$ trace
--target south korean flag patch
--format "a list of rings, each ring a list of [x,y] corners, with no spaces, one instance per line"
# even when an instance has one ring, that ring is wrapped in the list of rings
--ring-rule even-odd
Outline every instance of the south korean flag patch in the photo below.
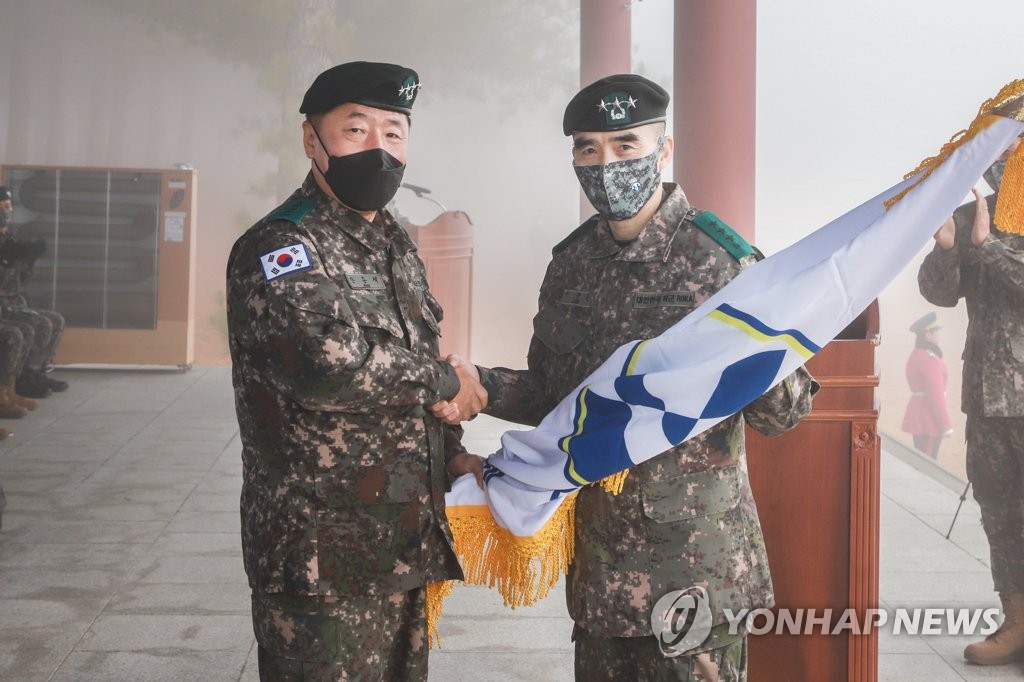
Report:
[[[265,274],[266,281],[271,281],[284,275],[308,269],[313,267],[306,247],[302,242],[284,247],[261,256],[260,261]]]

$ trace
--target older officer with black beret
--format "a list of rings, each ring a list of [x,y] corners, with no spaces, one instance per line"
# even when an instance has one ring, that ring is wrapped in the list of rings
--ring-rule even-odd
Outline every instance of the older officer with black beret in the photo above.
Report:
[[[405,168],[411,109],[421,87],[416,71],[392,64],[357,62],[332,67],[315,78],[302,103],[302,141],[312,169],[301,187],[284,203],[246,232],[234,245],[227,268],[227,315],[243,464],[241,504],[243,554],[250,585],[261,680],[426,680],[425,585],[462,577],[444,513],[447,465],[459,449],[457,432],[423,408],[442,402],[466,417],[480,410],[487,396],[476,380],[437,358],[441,308],[429,290],[415,246],[384,207],[397,191]]]
[[[583,487],[577,495],[575,511],[575,555],[566,584],[568,610],[574,622],[576,680],[716,680],[727,682],[746,680],[746,632],[731,630],[724,611],[770,607],[774,601],[763,540],[745,466],[744,424],[772,436],[795,426],[810,411],[814,380],[801,368],[742,411],[700,435],[630,470],[620,493],[613,493],[600,484]],[[542,287],[525,370],[477,368],[489,395],[489,415],[534,425],[622,344],[660,334],[707,299],[757,258],[753,248],[713,214],[692,207],[678,184],[660,181],[674,144],[665,131],[669,94],[654,82],[632,73],[606,77],[582,89],[568,104],[563,121],[563,134],[572,137],[573,170],[597,213],[555,247]],[[657,638],[651,623],[667,616]],[[658,602],[668,607],[659,617],[654,611]]]

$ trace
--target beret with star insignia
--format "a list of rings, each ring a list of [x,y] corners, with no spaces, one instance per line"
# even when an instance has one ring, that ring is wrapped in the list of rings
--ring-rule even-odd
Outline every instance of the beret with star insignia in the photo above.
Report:
[[[602,132],[624,129],[666,120],[666,113],[670,97],[666,90],[654,82],[635,74],[619,74],[603,78],[583,88],[568,104],[563,119],[563,133],[568,136],[575,132]]]
[[[318,75],[305,94],[299,112],[305,114],[315,114],[327,112],[344,103],[352,102],[372,107],[409,114],[421,86],[417,73],[411,69],[393,64],[360,61],[341,64],[327,70]]]

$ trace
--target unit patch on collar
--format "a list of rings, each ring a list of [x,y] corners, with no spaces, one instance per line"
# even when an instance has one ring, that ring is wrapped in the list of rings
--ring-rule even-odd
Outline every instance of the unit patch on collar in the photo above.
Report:
[[[309,269],[312,265],[306,246],[300,242],[276,250],[265,254],[259,258],[265,275],[266,281],[270,281],[287,274]]]
[[[665,306],[682,307],[692,308],[695,303],[695,296],[694,292],[686,291],[672,291],[668,292],[637,292],[634,296],[633,308],[648,308]]]

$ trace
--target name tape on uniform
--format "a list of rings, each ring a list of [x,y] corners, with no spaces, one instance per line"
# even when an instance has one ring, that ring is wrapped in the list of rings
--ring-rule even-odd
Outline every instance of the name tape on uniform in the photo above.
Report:
[[[271,281],[284,275],[312,268],[311,260],[305,245],[300,242],[276,250],[259,257],[267,281]]]
[[[386,284],[383,276],[377,273],[345,273],[344,275],[350,287],[357,290],[382,290],[386,288]]]
[[[671,291],[667,292],[637,292],[634,296],[633,308],[646,308],[666,306],[692,308],[695,303],[695,293],[688,291]]]

